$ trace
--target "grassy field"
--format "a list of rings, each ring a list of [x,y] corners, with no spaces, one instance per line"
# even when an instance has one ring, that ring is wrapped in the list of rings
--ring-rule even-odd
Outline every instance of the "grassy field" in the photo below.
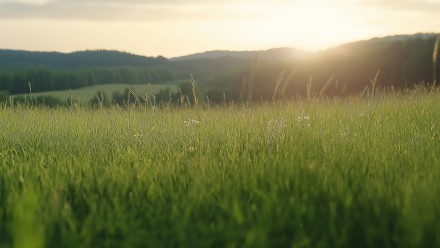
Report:
[[[323,101],[314,100],[212,109],[101,109],[97,110],[83,109],[0,108],[0,247],[440,247],[440,92],[413,92],[405,96],[378,97]]]
[[[32,97],[45,96],[53,96],[62,100],[69,99],[71,95],[73,99],[78,100],[82,103],[86,103],[92,99],[95,98],[98,91],[102,91],[104,93],[110,98],[114,92],[118,92],[123,93],[127,87],[139,94],[144,95],[147,93],[151,95],[151,91],[156,93],[162,89],[170,88],[173,92],[177,92],[178,88],[177,84],[152,84],[150,85],[146,84],[142,85],[136,84],[132,85],[124,84],[107,84],[105,85],[99,85],[81,88],[81,89],[70,90],[56,91],[46,92],[32,93]],[[25,95],[30,96],[30,93]],[[19,96],[25,96],[24,95],[16,95]]]

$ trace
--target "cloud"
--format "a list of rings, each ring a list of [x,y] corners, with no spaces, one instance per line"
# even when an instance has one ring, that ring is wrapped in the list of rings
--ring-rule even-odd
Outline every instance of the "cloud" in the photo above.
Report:
[[[424,12],[436,12],[440,11],[440,0],[365,0],[362,2],[364,6],[366,6],[383,9],[384,8],[388,10],[394,11],[417,12],[421,13]]]
[[[288,0],[283,0],[273,1],[269,4],[262,0],[253,1],[249,0],[219,0],[207,2],[202,0],[74,0],[0,0],[0,19],[66,19],[89,20],[154,20],[158,21],[182,19],[230,18],[247,18],[255,16],[264,16],[267,8],[247,8],[247,6],[253,5],[264,5],[282,4],[288,2]]]
[[[115,1],[108,3],[100,3],[96,1],[77,1],[73,2],[61,1],[54,1],[42,4],[15,2],[8,2],[0,5],[0,18],[5,19],[67,19],[90,20],[114,20],[127,19],[131,20],[138,19],[147,19],[158,18],[163,19],[171,15],[177,15],[176,10],[159,5],[160,6],[153,6],[140,4],[139,6],[132,6],[132,4],[122,4]]]

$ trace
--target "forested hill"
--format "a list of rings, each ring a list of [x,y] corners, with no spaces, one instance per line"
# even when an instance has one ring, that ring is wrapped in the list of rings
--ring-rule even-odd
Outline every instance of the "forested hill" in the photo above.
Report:
[[[168,60],[163,57],[147,57],[124,52],[105,50],[82,51],[70,53],[48,52],[38,52],[14,50],[0,50],[0,67],[19,68],[36,66],[43,67],[69,68],[70,67],[106,67],[129,66],[140,67],[165,64]]]
[[[99,50],[78,52],[66,54],[53,52],[35,52],[0,50],[0,90],[13,95],[30,92],[29,83],[31,83],[33,92],[74,89],[101,84],[156,84],[185,81],[192,76],[196,79],[198,87],[203,89],[203,93],[211,100],[223,100],[225,95],[232,101],[244,100],[242,96],[248,96],[247,101],[265,99],[269,100],[275,97],[289,98],[311,94],[319,94],[343,96],[361,93],[376,77],[377,89],[387,88],[402,89],[423,82],[429,83],[440,77],[440,62],[433,68],[433,50],[438,34],[417,34],[384,37],[350,43],[315,53],[310,53],[288,48],[279,48],[262,51],[212,51],[175,58],[167,59],[163,57],[146,57],[123,52]]]
[[[384,87],[405,88],[423,82],[428,83],[433,81],[433,57],[434,45],[438,36],[437,34],[416,34],[412,35],[399,35],[354,42],[346,44],[315,54],[312,62],[307,65],[309,74],[321,77],[320,81],[325,82],[330,75],[335,75],[335,79],[344,84],[349,92],[361,90],[373,80],[378,72],[377,82],[380,87]],[[436,72],[438,79],[439,68]]]
[[[209,51],[178,57],[172,58],[169,60],[176,61],[185,61],[201,59],[219,59],[228,57],[238,59],[254,59],[258,52],[258,54],[260,59],[264,61],[291,61],[289,62],[301,60],[314,54],[313,53],[296,49],[290,48],[274,48],[269,50],[259,51],[235,51],[221,50]]]
[[[316,53],[306,59],[294,62],[279,61],[269,64],[260,64],[253,70],[249,64],[247,71],[225,74],[211,81],[212,89],[208,95],[210,99],[222,99],[223,94],[228,95],[236,101],[243,100],[243,96],[247,96],[247,101],[270,100],[277,97],[288,98],[311,95],[344,96],[360,93],[374,81],[377,89],[391,88],[398,90],[410,87],[420,83],[431,83],[436,79],[440,79],[440,62],[436,64],[436,71],[433,67],[433,57],[434,45],[438,36],[437,34],[417,34],[413,35],[401,35],[377,38],[345,44]],[[244,81],[248,78],[252,78],[252,82]]]

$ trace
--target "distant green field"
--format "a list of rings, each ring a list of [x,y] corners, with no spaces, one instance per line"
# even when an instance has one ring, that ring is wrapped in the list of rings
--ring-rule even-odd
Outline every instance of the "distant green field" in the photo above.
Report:
[[[100,91],[104,92],[110,98],[114,92],[118,92],[123,93],[126,88],[130,88],[134,91],[139,94],[144,94],[148,93],[150,94],[152,90],[156,93],[162,89],[170,88],[172,92],[176,92],[178,90],[178,86],[175,84],[164,84],[158,85],[150,84],[152,85],[145,84],[141,85],[137,84],[133,85],[125,84],[108,84],[104,85],[99,85],[87,87],[79,89],[71,90],[56,91],[46,92],[33,93],[32,95],[33,97],[44,96],[48,96],[50,95],[58,98],[62,100],[69,98],[71,95],[73,99],[79,99],[80,103],[85,103],[94,98],[97,92]],[[24,94],[16,96],[24,96]]]

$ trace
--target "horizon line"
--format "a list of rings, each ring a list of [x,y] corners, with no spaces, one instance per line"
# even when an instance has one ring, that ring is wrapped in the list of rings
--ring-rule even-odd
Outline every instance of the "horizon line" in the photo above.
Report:
[[[416,32],[418,33],[396,34],[381,36],[374,36],[370,38],[364,39],[354,40],[339,44],[326,47],[322,49],[310,50],[298,48],[291,46],[280,46],[276,47],[262,48],[254,50],[245,50],[223,49],[215,49],[183,54],[183,55],[170,56],[158,55],[150,55],[131,52],[127,50],[119,49],[93,48],[81,50],[59,51],[61,50],[36,50],[16,49],[0,48],[0,51],[7,51],[30,52],[53,53],[66,54],[72,54],[82,52],[91,52],[102,51],[117,52],[124,53],[132,55],[145,57],[150,58],[157,58],[162,57],[168,59],[180,58],[193,55],[206,53],[213,52],[256,52],[267,51],[275,49],[293,49],[301,52],[305,52],[314,54],[325,51],[330,49],[349,44],[360,42],[369,41],[375,39],[387,38],[391,37],[404,36],[429,35],[440,35],[440,32]]]

